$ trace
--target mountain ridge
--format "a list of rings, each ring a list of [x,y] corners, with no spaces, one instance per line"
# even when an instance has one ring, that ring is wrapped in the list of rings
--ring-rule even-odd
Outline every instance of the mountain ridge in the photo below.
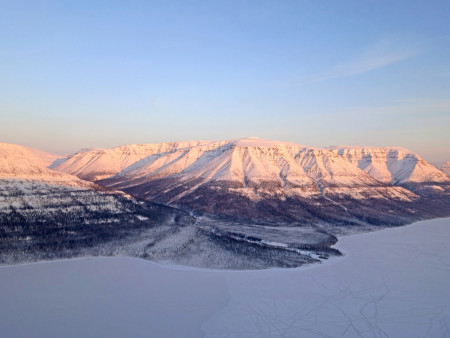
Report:
[[[150,156],[198,146],[204,146],[215,147],[228,144],[235,147],[277,148],[281,146],[296,147],[300,149],[323,150],[329,150],[338,153],[349,162],[358,167],[357,160],[352,160],[348,154],[357,150],[361,150],[365,153],[376,151],[392,152],[396,151],[410,155],[422,163],[427,164],[427,170],[434,170],[428,166],[428,163],[419,156],[404,148],[400,147],[376,147],[354,146],[335,146],[322,148],[318,147],[309,147],[290,142],[271,141],[253,137],[247,138],[227,140],[223,141],[192,141],[172,142],[149,144],[132,144],[109,149],[97,149],[90,151],[85,149],[74,154],[62,163],[52,168],[58,171],[66,172],[84,178],[91,180],[105,179],[124,171],[131,171],[138,162],[145,159]],[[369,171],[365,170],[371,176],[380,181],[392,183],[405,183],[409,178],[402,177],[398,179],[393,178],[394,182],[392,182],[388,179],[393,174],[386,174],[386,170],[381,174],[377,173],[376,170]],[[447,180],[439,173],[434,172],[435,178],[442,182]],[[111,156],[114,154],[120,156],[133,155],[126,159],[118,159]],[[102,163],[103,158],[96,158],[96,154],[105,157],[112,157]],[[414,181],[421,181],[416,177]],[[367,166],[362,168],[363,171]]]
[[[319,261],[341,253],[331,247],[340,235],[369,231],[382,227],[403,225],[421,219],[449,216],[450,201],[447,181],[408,182],[394,185],[389,181],[380,181],[354,163],[332,149],[308,147],[291,143],[252,138],[219,141],[193,141],[143,145],[127,145],[112,149],[84,149],[62,160],[53,161],[49,168],[43,167],[52,160],[48,156],[12,145],[0,147],[0,245],[2,262],[15,262],[54,257],[94,254],[110,255],[115,254],[131,255],[158,261],[208,267],[241,269],[286,266],[294,267]],[[412,163],[428,170],[428,165],[414,157]]]
[[[65,173],[55,171],[48,168],[54,162],[63,158],[62,156],[52,154],[28,147],[6,143],[0,143],[0,178],[5,179],[13,179],[44,182],[51,184],[72,187],[91,189],[95,187],[102,190],[102,188],[91,182],[82,180],[76,176]]]
[[[310,205],[321,205],[329,209],[324,217],[345,222],[356,218],[352,214],[359,220],[365,212],[381,219],[370,210],[370,204],[390,203],[395,206],[396,213],[407,205],[416,203],[425,194],[446,194],[449,180],[446,176],[418,156],[400,147],[383,149],[397,154],[395,169],[395,175],[403,175],[401,180],[387,180],[376,175],[376,171],[362,167],[349,156],[341,156],[340,151],[349,153],[347,149],[308,147],[290,142],[279,142],[252,137],[221,141],[176,143],[160,152],[155,152],[137,161],[109,176],[96,182],[114,189],[118,189],[140,198],[214,216],[232,217],[236,213],[248,214],[248,219],[255,221],[275,221],[268,210],[275,214],[284,213],[285,217],[280,215],[279,220],[300,220],[304,217],[313,219],[319,211]],[[363,154],[380,152],[380,148],[351,147]],[[430,177],[434,180],[420,181],[420,177]],[[419,175],[424,171],[430,171],[431,175]],[[76,160],[71,163],[76,169]],[[261,220],[258,215],[266,214]],[[414,179],[408,181],[408,174]],[[158,148],[152,144],[152,150]]]
[[[343,146],[335,146],[329,148],[333,151],[344,157],[351,163],[357,166],[375,178],[381,181],[395,184],[425,182],[435,182],[439,183],[448,181],[448,177],[442,172],[426,161],[418,155],[404,148],[396,147],[365,147]]]

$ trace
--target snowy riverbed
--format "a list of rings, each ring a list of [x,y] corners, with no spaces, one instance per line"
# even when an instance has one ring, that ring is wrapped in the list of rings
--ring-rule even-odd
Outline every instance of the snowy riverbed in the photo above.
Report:
[[[260,271],[215,271],[158,265],[144,260],[125,257],[81,259],[5,267],[0,267],[0,336],[6,337],[272,337],[450,337],[450,218],[420,222],[404,227],[340,238],[336,247],[346,254],[344,258],[337,258],[323,264],[295,269],[275,269]]]

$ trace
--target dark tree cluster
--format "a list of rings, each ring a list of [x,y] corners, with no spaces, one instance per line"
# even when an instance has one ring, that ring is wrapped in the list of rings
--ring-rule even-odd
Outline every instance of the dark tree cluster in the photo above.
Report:
[[[4,197],[10,202],[9,208],[0,212],[0,263],[14,263],[26,260],[45,259],[77,255],[82,254],[88,249],[103,243],[116,242],[134,236],[147,229],[169,223],[175,226],[181,226],[192,223],[192,217],[184,213],[169,207],[148,202],[139,202],[117,194],[102,194],[91,191],[73,190],[63,191],[59,189],[52,193],[47,193],[42,200],[40,192],[33,194],[17,191]]]

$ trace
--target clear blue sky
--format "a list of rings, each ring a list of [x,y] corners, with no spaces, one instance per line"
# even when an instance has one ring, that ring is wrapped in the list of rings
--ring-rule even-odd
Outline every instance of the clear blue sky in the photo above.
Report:
[[[83,147],[111,147],[129,143],[145,143],[194,139],[218,140],[250,136],[294,142],[311,146],[346,144],[406,147],[433,161],[450,159],[450,1],[396,1],[392,0],[354,1],[110,1],[40,1],[0,0],[0,141],[27,145],[53,152],[72,152]]]

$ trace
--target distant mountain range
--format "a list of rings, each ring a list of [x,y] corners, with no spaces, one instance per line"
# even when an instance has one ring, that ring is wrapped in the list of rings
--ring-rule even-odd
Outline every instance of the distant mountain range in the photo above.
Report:
[[[443,162],[433,163],[434,166],[443,172],[448,176],[450,176],[450,163],[448,160],[447,162]]]
[[[218,142],[196,141],[122,146],[114,149],[84,149],[65,158],[22,146],[0,143],[0,247],[11,254],[1,257],[5,263],[68,255],[124,253],[155,260],[200,266],[236,268],[260,268],[279,265],[296,266],[339,253],[329,247],[336,242],[335,235],[365,231],[380,227],[400,225],[422,219],[450,216],[450,180],[447,174],[406,149],[391,147],[386,148],[341,146],[314,148],[293,143],[264,140],[252,137]]]
[[[214,217],[244,221],[278,223],[314,223],[318,221],[352,223],[363,221],[379,224],[384,223],[393,224],[404,223],[419,216],[417,210],[428,205],[420,214],[425,217],[440,216],[448,205],[436,203],[434,199],[445,200],[448,196],[449,177],[414,153],[402,148],[383,148],[339,146],[327,148],[312,148],[293,143],[264,140],[257,138],[245,138],[236,140],[214,142],[198,141],[142,145],[130,145],[112,149],[83,150],[71,156],[65,161],[53,167],[55,170],[92,180],[102,185],[127,192],[133,196]],[[431,195],[435,207],[430,210],[428,206]]]

